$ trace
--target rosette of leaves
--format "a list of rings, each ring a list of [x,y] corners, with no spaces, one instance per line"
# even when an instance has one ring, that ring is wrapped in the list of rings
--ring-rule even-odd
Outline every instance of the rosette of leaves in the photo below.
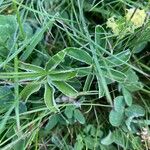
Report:
[[[54,92],[56,87],[60,91],[67,96],[71,97],[75,97],[79,94],[78,93],[72,86],[67,83],[67,81],[73,78],[86,76],[90,74],[95,74],[96,76],[95,69],[92,73],[93,60],[89,53],[79,48],[67,48],[63,50],[62,50],[52,57],[50,59],[45,66],[45,68],[41,68],[41,67],[30,64],[20,62],[20,69],[24,70],[27,72],[9,73],[1,73],[0,77],[2,78],[0,79],[14,78],[16,74],[20,80],[30,80],[30,82],[20,94],[21,98],[25,100],[26,101],[31,94],[39,90],[41,86],[41,83],[45,82],[44,87],[45,85],[45,93],[44,95],[45,101],[48,107],[51,108],[54,103]],[[129,60],[130,56],[130,51],[128,50],[112,56],[110,56],[105,58],[105,62],[100,60],[99,63],[102,68],[102,71],[105,77],[117,81],[124,81],[126,77],[123,73],[112,68],[114,67],[122,65]],[[76,60],[84,63],[88,65],[87,67],[73,68],[65,70],[63,70],[57,69],[57,66],[61,64],[61,63],[65,58],[65,56],[68,56]],[[107,70],[105,67],[105,63],[111,69]],[[100,86],[101,82],[101,81],[97,82]]]
[[[90,67],[73,68],[65,70],[58,69],[57,65],[61,65],[59,64],[64,61],[66,55],[77,60],[88,63],[88,64],[91,63],[92,59],[88,53],[84,51],[77,48],[67,48],[59,52],[52,57],[50,59],[46,64],[44,68],[30,64],[20,62],[20,67],[21,69],[27,71],[25,72],[21,72],[18,76],[20,80],[28,80],[31,82],[21,91],[20,95],[21,99],[27,101],[30,95],[38,91],[41,87],[43,83],[44,85],[45,90],[44,95],[44,100],[47,107],[51,110],[55,107],[56,108],[57,107],[54,98],[55,89],[57,89],[63,93],[65,95],[69,97],[76,97],[78,96],[78,92],[74,87],[70,85],[67,81],[76,77],[83,76],[84,76],[90,72],[86,72],[92,68],[89,66]]]

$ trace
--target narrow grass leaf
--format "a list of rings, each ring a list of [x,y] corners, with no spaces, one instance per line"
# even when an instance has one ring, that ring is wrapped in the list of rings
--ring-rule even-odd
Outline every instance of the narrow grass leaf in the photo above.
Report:
[[[41,29],[38,30],[32,38],[32,39],[31,43],[27,46],[25,51],[23,53],[20,58],[22,61],[25,61],[30,55],[38,43],[42,40],[44,32],[49,28],[49,31],[51,29],[55,20],[53,17],[52,19],[50,19],[48,23],[44,25]]]
[[[26,70],[27,71],[40,72],[44,72],[45,70],[39,66],[37,66],[35,65],[22,62],[20,62],[19,65],[20,69]]]
[[[4,118],[0,123],[0,135],[2,133],[8,120],[10,115],[12,112],[14,108],[14,106],[13,104],[5,114],[3,117]]]
[[[10,79],[8,78],[12,79],[16,78],[16,75],[18,79],[19,78],[21,80],[29,80],[30,78],[30,80],[39,78],[45,74],[41,73],[38,72],[36,73],[28,72],[20,72],[16,73],[16,72],[9,73],[5,72],[7,73],[2,72],[4,73],[0,73],[0,79]]]

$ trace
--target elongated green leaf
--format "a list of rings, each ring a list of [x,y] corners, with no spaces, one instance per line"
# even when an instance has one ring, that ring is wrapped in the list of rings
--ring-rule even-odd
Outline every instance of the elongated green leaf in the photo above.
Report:
[[[99,25],[98,24],[95,28],[95,43],[105,49],[106,47],[106,33],[103,27]],[[97,48],[98,52],[100,52],[100,54],[103,54],[105,52],[99,49],[98,50]]]
[[[80,110],[76,109],[74,111],[74,116],[76,120],[82,124],[86,123],[85,122],[85,119],[83,115]]]
[[[3,118],[5,118],[1,121],[0,126],[0,135],[2,133],[9,118],[9,117],[11,114],[15,106],[13,104],[9,109],[4,115]]]
[[[68,106],[65,108],[65,112],[64,112],[67,117],[67,118],[71,119],[73,117],[73,113],[75,108],[74,106]]]
[[[105,91],[104,90],[103,86],[102,85],[102,81],[99,77],[98,79],[98,76],[96,76],[97,80],[98,88],[98,94],[100,95],[98,95],[100,99],[103,95],[104,96]]]
[[[48,70],[52,70],[55,69],[64,59],[66,54],[67,53],[63,50],[59,52],[52,57],[50,59],[47,63],[45,67],[47,71]]]
[[[132,96],[130,92],[125,88],[123,86],[122,90],[125,101],[128,106],[131,106],[132,104]]]
[[[125,50],[127,51],[123,51],[119,53],[114,55],[115,56],[110,56],[106,58],[105,59],[104,61],[100,61],[100,65],[102,66],[106,66],[106,65],[110,67],[112,67],[119,66],[124,64],[124,62],[127,62],[130,58],[131,54],[130,50]],[[105,60],[105,64],[104,62]],[[119,59],[116,59],[117,58]],[[120,61],[121,60],[123,61]]]
[[[22,72],[14,73],[16,72],[12,73],[14,72],[10,73],[0,73],[0,79],[7,79],[12,78],[10,79],[16,78],[17,75],[17,79],[18,78],[21,80],[25,80],[23,79],[27,80],[30,80],[39,78],[43,76],[44,75],[46,75],[42,73],[38,73],[26,72]]]
[[[49,28],[49,31],[51,29],[53,24],[55,20],[53,17],[51,20],[50,18],[50,21],[45,25],[38,31],[37,31],[33,37],[32,36],[32,40],[31,43],[27,46],[25,51],[24,52],[21,56],[20,59],[24,61],[27,59],[34,49],[37,44],[42,40],[44,32]]]
[[[44,99],[44,101],[48,109],[52,111],[55,109],[54,93],[55,89],[54,91],[54,88],[47,83],[45,85]]]
[[[63,70],[65,71],[59,71],[51,72],[50,71],[49,76],[52,81],[66,81],[70,79],[75,77],[77,73],[75,72],[77,71],[71,70],[65,70],[67,71]]]
[[[41,89],[41,84],[35,83],[33,82],[29,84],[21,91],[20,95],[21,99],[24,99],[22,100],[27,101],[30,96],[31,95],[36,92],[39,91],[40,87]]]
[[[67,48],[64,50],[68,53],[66,54],[73,58],[82,62],[84,62],[88,64],[92,64],[92,57],[85,51],[78,48],[70,47],[71,48]]]
[[[27,71],[40,72],[45,72],[45,70],[39,66],[37,66],[30,64],[22,62],[20,62],[20,68]]]
[[[55,114],[51,116],[50,117],[47,124],[46,125],[44,129],[47,131],[45,132],[48,132],[57,125],[58,121],[59,121],[58,114]]]
[[[76,97],[77,96],[77,92],[72,86],[67,83],[63,81],[54,81],[52,82],[54,86],[64,94],[69,97]]]
[[[102,69],[103,72],[105,76],[109,79],[114,80],[120,82],[124,82],[126,79],[127,78],[125,74],[120,71],[118,71],[114,69],[108,68],[108,70],[106,69]]]
[[[86,67],[76,68],[75,69],[77,72],[77,76],[80,77],[86,76],[90,74],[92,74],[92,66],[88,67]]]

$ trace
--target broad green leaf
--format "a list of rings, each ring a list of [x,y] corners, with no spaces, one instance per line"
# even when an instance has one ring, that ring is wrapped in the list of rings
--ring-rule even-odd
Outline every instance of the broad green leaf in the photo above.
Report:
[[[0,6],[1,6],[4,0],[0,0]]]
[[[25,103],[21,101],[20,103],[19,101],[19,114],[27,112],[27,108],[26,103]]]
[[[29,23],[27,22],[26,21],[23,25],[23,29],[26,37],[28,39],[32,37],[33,35],[33,29]]]
[[[120,111],[119,112],[114,110],[113,110],[112,109],[109,115],[109,120],[112,126],[118,127],[123,123],[124,119],[124,112]]]
[[[133,92],[141,89],[142,87],[143,89],[143,86],[141,82],[139,82],[139,79],[134,70],[130,69],[129,69],[125,72],[123,73],[125,74],[127,78],[125,82],[123,83],[122,83],[125,88],[131,92]]]
[[[69,97],[76,97],[78,92],[70,85],[67,83],[63,81],[54,81],[52,82],[55,87],[64,94]]]
[[[36,32],[32,38],[32,39],[31,43],[27,46],[25,51],[23,53],[20,58],[22,61],[25,61],[30,55],[38,43],[42,40],[44,32],[48,29],[50,30],[52,27],[55,20],[55,16],[51,19],[50,19],[48,23],[44,25],[43,26],[43,27]]]
[[[86,135],[84,138],[84,141],[86,145],[86,148],[92,150],[94,147],[93,142],[96,146],[97,145],[99,144],[97,140],[95,141],[93,137],[91,136]]]
[[[48,132],[57,125],[58,121],[58,119],[59,119],[57,114],[53,114],[55,115],[50,116],[48,122],[45,127],[44,129]]]
[[[55,107],[53,106],[55,106],[54,95],[54,90],[55,92],[54,88],[47,83],[45,83],[45,88],[44,97],[44,101],[48,109],[52,111]]]
[[[45,72],[45,70],[39,66],[35,66],[35,65],[22,62],[20,62],[20,68],[27,71],[40,72]]]
[[[41,89],[41,84],[33,82],[32,82],[27,85],[26,86],[21,92],[20,95],[21,99],[24,99],[22,100],[27,101],[30,96],[31,95],[36,92],[39,91],[40,87]]]
[[[18,27],[16,16],[12,15],[0,15],[0,57],[1,55],[3,59],[6,60],[9,55],[13,53],[16,49],[14,46],[15,44],[15,40]],[[0,65],[1,67],[4,62],[5,61],[3,61]]]
[[[61,71],[57,71],[51,72],[49,74],[49,78],[53,81],[66,81],[70,79],[75,77],[77,73],[75,70],[66,70],[62,71],[60,70]]]
[[[65,111],[66,112],[64,112],[67,117],[67,118],[71,119],[73,117],[73,113],[75,108],[74,106],[66,106]]]
[[[11,105],[12,105],[15,99],[13,93],[9,87],[5,86],[0,86],[0,113],[2,113],[4,111],[8,110]]]
[[[67,48],[63,51],[66,51],[68,53],[66,54],[73,58],[82,62],[84,62],[91,65],[92,63],[92,57],[85,51],[78,48],[70,47],[71,48]]]
[[[100,150],[116,150],[116,147],[113,145],[107,145],[109,146],[100,144]]]
[[[110,67],[112,67],[119,66],[124,64],[124,62],[126,62],[130,59],[131,55],[131,54],[130,50],[125,50],[127,51],[123,51],[117,54],[115,54],[112,56],[106,57],[104,60],[100,61],[100,65],[102,66],[106,66],[106,65]],[[105,60],[105,64],[104,62]]]
[[[126,135],[126,133],[125,133],[120,129],[116,130],[111,134],[113,134],[113,138],[114,142],[115,143],[125,149],[131,149],[130,145],[131,147],[130,143],[131,144],[130,140]]]
[[[114,107],[115,111],[119,112],[121,112],[119,111],[124,112],[125,104],[125,102],[123,96],[119,96],[115,98],[114,101]]]
[[[7,121],[8,121],[11,114],[15,107],[15,105],[11,105],[8,110],[3,116],[3,118],[0,123],[0,135],[2,133],[6,126]]]
[[[139,43],[138,45],[134,45],[135,47],[133,49],[134,54],[135,53],[139,53],[140,52],[145,48],[148,43],[147,41],[145,42]]]
[[[12,41],[13,41],[14,35],[17,29],[17,21],[16,16],[10,15],[0,15],[0,41],[1,43],[5,43],[6,45],[6,40],[9,39],[7,44],[10,46],[8,46],[10,49],[13,44]]]
[[[137,117],[144,116],[145,115],[145,111],[143,107],[139,105],[135,104],[131,105],[130,107],[126,108],[125,113],[127,117]]]
[[[109,145],[113,143],[113,136],[111,131],[109,131],[109,133],[106,137],[101,140],[101,144],[105,145]]]
[[[20,48],[14,50],[16,51],[13,51],[9,57],[6,57],[8,58],[4,61],[2,61],[4,62],[0,64],[0,68],[4,66],[13,59],[22,51],[25,49],[28,44],[30,44],[31,40],[32,39],[26,40],[25,40],[20,47]]]
[[[83,150],[84,146],[83,139],[81,135],[80,134],[78,135],[77,136],[76,142],[74,146],[74,150]]]
[[[23,139],[19,140],[13,147],[13,150],[25,150],[25,139]],[[14,138],[12,142],[18,139],[16,138],[18,137]]]
[[[106,42],[107,44],[106,39],[106,33],[103,27],[99,25],[98,24],[95,28],[95,41],[96,45],[100,46],[105,49],[106,47]],[[101,48],[97,48],[97,50],[101,53],[99,54],[103,54],[105,52],[99,49]]]
[[[62,144],[62,140],[59,135],[55,134],[52,134],[52,136],[50,140],[56,148],[61,149],[63,149],[64,145]]]
[[[75,109],[74,112],[74,118],[79,122],[82,124],[85,124],[85,119],[82,113],[79,109]]]
[[[123,86],[122,91],[126,104],[129,106],[133,105],[132,104],[132,96],[130,92],[125,88]]]
[[[52,70],[56,68],[64,59],[66,55],[66,52],[63,50],[59,52],[52,57],[50,59],[46,64],[45,68],[47,69],[45,70]]]

